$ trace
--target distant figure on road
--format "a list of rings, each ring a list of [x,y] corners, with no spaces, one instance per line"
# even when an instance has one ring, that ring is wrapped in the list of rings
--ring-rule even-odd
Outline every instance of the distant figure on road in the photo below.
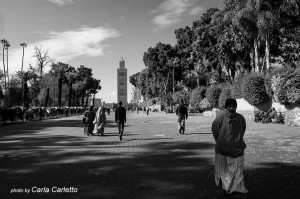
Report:
[[[180,105],[177,107],[175,112],[178,117],[178,129],[180,134],[184,134],[185,130],[185,119],[186,121],[188,117],[188,113],[187,108],[184,104],[184,100],[182,98],[180,101]]]
[[[146,111],[148,117],[149,114],[149,107],[147,105]]]
[[[125,107],[122,106],[122,100],[121,102],[120,100],[119,105],[116,109],[115,114],[115,122],[117,123],[118,127],[119,135],[121,141],[122,139],[124,128],[124,123],[126,123],[126,111]]]
[[[277,115],[277,110],[276,112],[275,108],[271,108],[268,112],[267,123],[270,122],[272,122],[272,119],[276,119]]]
[[[104,134],[104,129],[106,121],[106,119],[105,108],[101,107],[99,107],[96,113],[95,120],[94,118],[93,124],[94,122],[94,127],[93,134],[95,135],[99,135],[103,136]]]
[[[88,110],[85,112],[84,117],[84,122],[85,126],[84,129],[84,133],[89,136],[90,135],[92,135],[94,127],[93,122],[95,118],[96,115],[94,110],[92,109],[95,107],[91,106],[90,106]]]
[[[227,98],[225,102],[225,106],[226,112],[215,119],[212,124],[212,131],[214,138],[216,142],[215,149],[215,183],[219,186],[221,181],[223,192],[226,196],[230,195],[237,196],[237,195],[242,198],[245,198],[248,191],[244,185],[244,177],[243,173],[244,161],[244,152],[246,145],[243,139],[246,128],[246,123],[244,117],[236,112],[237,106],[237,101],[231,98]]]

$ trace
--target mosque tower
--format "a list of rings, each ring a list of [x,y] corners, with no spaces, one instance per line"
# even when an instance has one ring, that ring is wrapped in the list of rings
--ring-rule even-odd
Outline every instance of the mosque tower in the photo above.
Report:
[[[117,96],[118,104],[121,100],[122,101],[124,106],[125,105],[127,104],[127,68],[125,68],[125,60],[123,60],[123,57],[122,57],[119,63],[119,68],[117,70]]]

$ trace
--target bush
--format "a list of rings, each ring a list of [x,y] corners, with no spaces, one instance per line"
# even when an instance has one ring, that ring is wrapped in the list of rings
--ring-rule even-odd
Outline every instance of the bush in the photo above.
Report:
[[[223,88],[221,93],[220,96],[219,101],[218,103],[219,107],[225,107],[225,103],[226,99],[231,97],[231,88],[227,87],[225,88]]]
[[[269,75],[265,77],[264,82],[265,84],[264,85],[266,90],[267,96],[268,94],[269,98],[272,98],[274,96],[274,92],[272,88],[272,83],[271,78]]]
[[[200,103],[203,98],[205,98],[205,96],[206,88],[204,87],[201,87],[197,88],[193,90],[192,91],[190,97],[190,105],[193,106],[199,106]]]
[[[285,90],[287,95],[288,103],[292,104],[296,104],[300,103],[300,73],[295,73],[286,83],[284,89]]]
[[[294,70],[290,68],[280,68],[278,69],[274,69],[276,70],[272,71],[271,85],[274,95],[273,96],[275,101],[280,103],[283,104],[288,104],[288,102],[284,88],[285,83],[289,80],[290,76],[294,73]]]
[[[241,89],[242,85],[242,80],[237,81],[233,82],[233,84],[231,88],[231,97],[235,99],[243,98],[243,97]]]
[[[206,97],[210,105],[212,105],[214,107],[218,106],[219,96],[220,98],[221,89],[215,85],[214,85],[210,87],[209,87],[206,92]]]
[[[281,80],[278,84],[279,89],[278,87],[277,91],[278,101],[282,104],[295,104],[300,103],[300,74],[299,72],[295,72],[293,73],[287,73],[283,74],[280,80]]]
[[[189,103],[190,99],[190,93],[186,91],[181,91],[179,92],[175,92],[172,97],[175,102],[175,103],[179,104],[180,103],[180,99],[184,99],[184,103],[187,104]]]
[[[250,74],[249,76],[245,77],[242,87],[242,94],[244,98],[249,104],[253,105],[257,105],[266,102],[268,98],[269,99],[268,95],[266,91],[264,77],[260,76],[262,75]]]

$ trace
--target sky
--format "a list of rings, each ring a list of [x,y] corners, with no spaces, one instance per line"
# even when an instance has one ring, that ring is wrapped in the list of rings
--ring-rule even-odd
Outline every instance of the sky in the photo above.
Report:
[[[34,67],[38,66],[34,56],[34,47],[46,50],[54,62],[62,62],[77,68],[81,65],[92,69],[93,77],[100,80],[102,89],[96,94],[96,98],[102,98],[106,103],[117,102],[117,70],[121,56],[125,61],[125,65],[127,69],[128,77],[144,69],[143,56],[149,47],[153,47],[159,42],[175,45],[176,41],[174,30],[187,26],[192,26],[192,22],[200,18],[203,13],[209,8],[222,8],[223,0],[0,0],[0,39],[7,39],[11,45],[8,50],[8,59],[9,73],[14,74],[22,68],[22,48],[20,44],[26,42],[27,46],[24,50],[24,71],[28,68],[30,63]],[[132,87],[128,80],[128,103],[131,99]],[[3,70],[1,49],[0,56],[0,70]],[[50,63],[45,68],[45,72],[49,71]]]

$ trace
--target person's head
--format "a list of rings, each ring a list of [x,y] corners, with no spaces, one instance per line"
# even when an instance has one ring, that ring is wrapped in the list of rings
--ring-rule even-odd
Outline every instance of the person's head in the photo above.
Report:
[[[231,98],[227,98],[225,102],[225,108],[228,112],[233,114],[236,113],[237,106],[237,102],[236,99]]]
[[[183,105],[184,104],[184,100],[182,98],[180,101],[180,105]]]
[[[93,111],[94,106],[93,108],[92,104],[89,108],[89,111]]]
[[[123,104],[121,100],[119,103],[119,107],[120,106]]]

